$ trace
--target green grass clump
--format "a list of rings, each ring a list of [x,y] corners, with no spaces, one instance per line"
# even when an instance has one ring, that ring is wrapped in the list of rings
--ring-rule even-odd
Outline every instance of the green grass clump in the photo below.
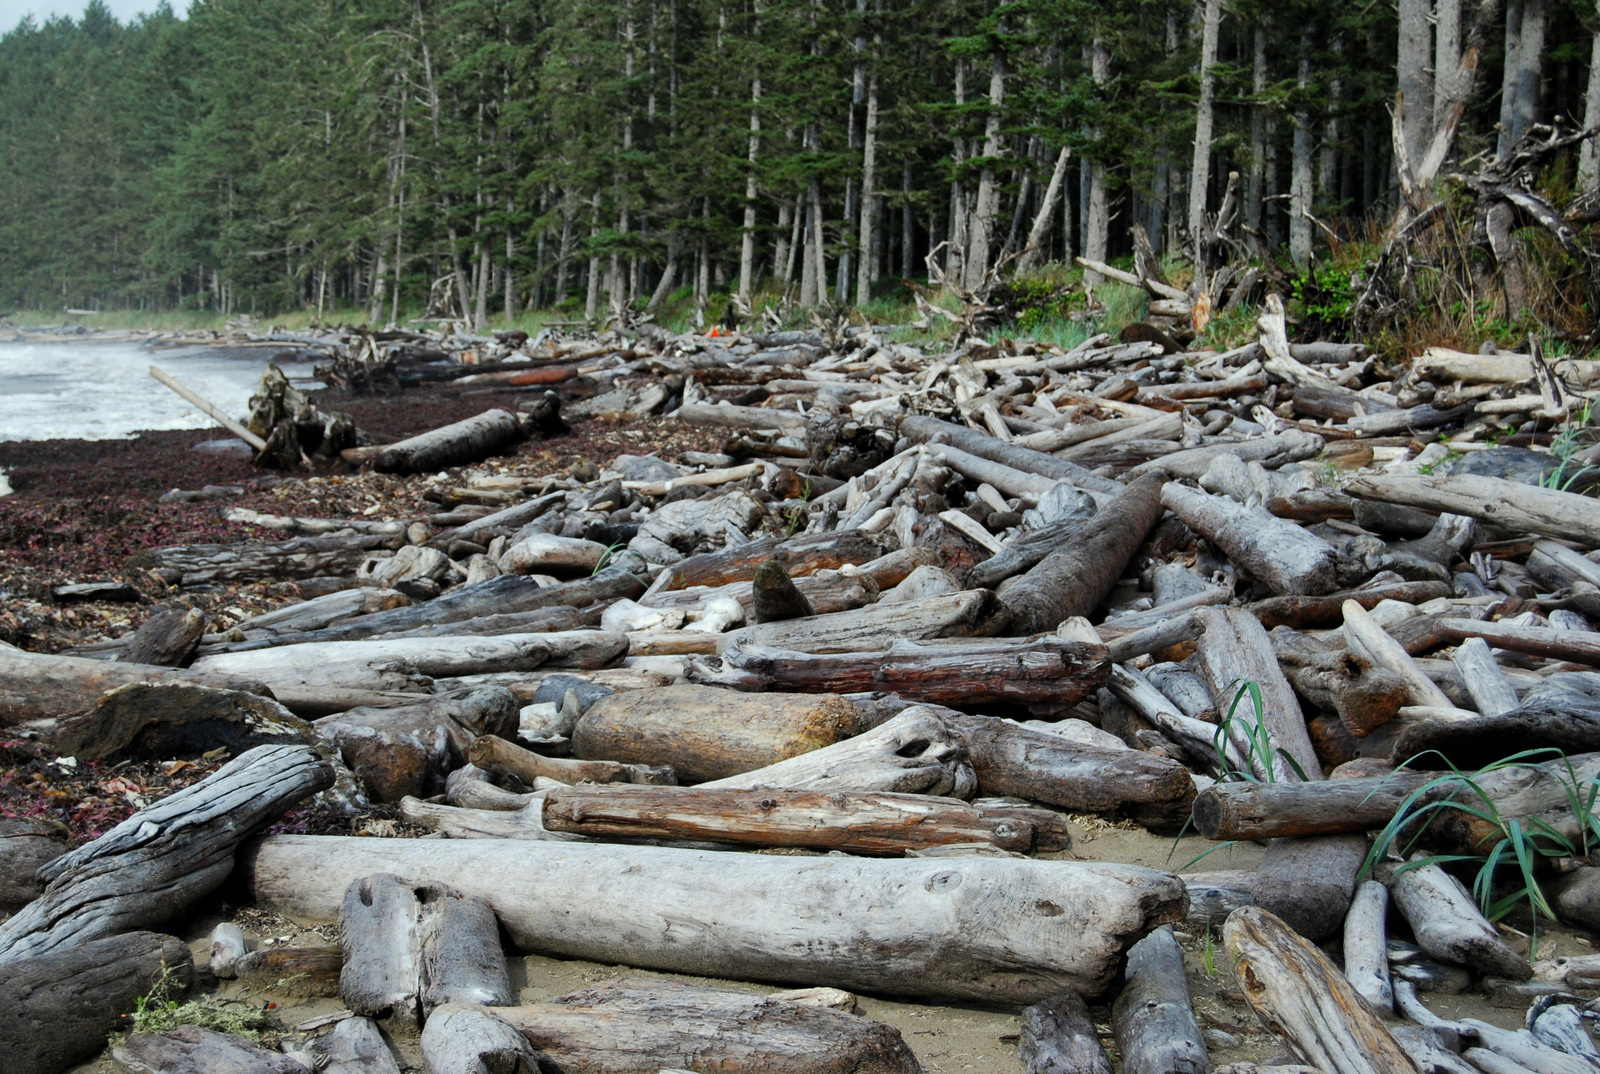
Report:
[[[147,994],[136,999],[129,1032],[135,1033],[164,1033],[182,1026],[194,1026],[219,1032],[236,1034],[251,1040],[259,1039],[262,1033],[278,1028],[277,1019],[268,1007],[253,1003],[244,998],[228,999],[211,993],[190,1001],[180,1002],[171,997],[177,986],[175,975],[164,967]]]

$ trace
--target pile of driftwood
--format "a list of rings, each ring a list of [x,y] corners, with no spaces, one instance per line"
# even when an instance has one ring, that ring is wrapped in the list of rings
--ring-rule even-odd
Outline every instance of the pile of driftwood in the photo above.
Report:
[[[312,519],[229,512],[284,539],[148,550],[139,561],[175,586],[294,579],[316,596],[210,633],[200,614],[166,608],[133,635],[56,657],[0,647],[0,718],[83,760],[232,753],[224,769],[64,856],[44,832],[10,831],[0,856],[38,873],[0,933],[7,1070],[55,1072],[95,1050],[163,963],[175,990],[195,976],[182,943],[152,931],[228,880],[265,909],[340,923],[338,948],[250,948],[232,925],[217,930],[209,970],[221,979],[300,979],[341,996],[348,1016],[285,1038],[286,1054],[197,1028],[131,1036],[112,1053],[125,1070],[398,1070],[373,1018],[417,1026],[432,1071],[916,1071],[918,1061],[895,1029],[851,1013],[849,990],[1023,1007],[1021,1055],[1029,1071],[1110,1071],[1087,1005],[1106,1000],[1123,1071],[1210,1070],[1172,927],[1221,928],[1244,996],[1303,1071],[1572,1071],[1599,1063],[1574,992],[1600,986],[1600,957],[1530,965],[1451,872],[1400,854],[1488,855],[1513,828],[1524,835],[1555,913],[1600,929],[1600,869],[1590,862],[1600,739],[1600,516],[1580,435],[1594,378],[1586,363],[1434,350],[1392,370],[1354,346],[1289,343],[1281,305],[1269,298],[1258,342],[1221,355],[1095,338],[1072,350],[973,341],[934,356],[868,329],[725,339],[655,335],[557,345],[533,401],[572,417],[649,412],[727,432],[722,452],[585,460],[559,475],[460,471],[428,488],[440,511],[420,518]],[[1186,874],[1067,858],[1070,814],[1267,845],[1256,871]],[[799,988],[773,996],[635,979],[521,1007],[507,974],[501,933],[519,950]],[[517,416],[499,409],[375,452],[378,468],[429,473],[494,455],[524,434]],[[328,809],[388,804],[435,839],[253,835],[312,794]],[[1433,1015],[1421,996],[1473,986],[1532,1004],[1524,1033]]]

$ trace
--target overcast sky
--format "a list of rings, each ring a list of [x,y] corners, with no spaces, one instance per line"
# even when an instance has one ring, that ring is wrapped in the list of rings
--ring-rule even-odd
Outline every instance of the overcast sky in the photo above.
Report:
[[[39,23],[56,16],[67,15],[75,20],[81,17],[88,0],[0,0],[0,34],[12,30],[30,12]],[[139,14],[153,10],[160,0],[105,0],[106,6],[119,22],[127,23]],[[171,7],[181,15],[187,11],[188,0],[172,0]]]

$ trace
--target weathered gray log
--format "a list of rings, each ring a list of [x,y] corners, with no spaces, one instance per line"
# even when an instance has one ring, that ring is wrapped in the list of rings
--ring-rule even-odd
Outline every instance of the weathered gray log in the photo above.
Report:
[[[863,1017],[816,1004],[672,981],[622,979],[553,1000],[495,1011],[559,1069],[570,1074],[628,1074],[665,1069],[731,1072],[735,1074],[920,1074],[921,1067],[897,1030]]]
[[[1284,1039],[1297,1056],[1320,1070],[1345,1074],[1409,1074],[1416,1069],[1402,1046],[1327,958],[1315,947],[1270,913],[1251,906],[1233,912],[1224,925],[1224,937],[1242,992],[1264,1026]]]
[[[1190,764],[1213,774],[1220,774],[1221,765],[1217,755],[1218,744],[1222,745],[1227,763],[1237,770],[1244,767],[1243,759],[1218,726],[1187,716],[1138,671],[1125,665],[1113,665],[1110,687],[1113,694],[1182,750]]]
[[[1367,853],[1367,839],[1359,834],[1277,838],[1266,849],[1252,886],[1252,904],[1277,915],[1298,933],[1314,942],[1338,934],[1349,910],[1357,876]]]
[[[1112,1069],[1082,998],[1066,991],[1025,1009],[1021,1015],[1019,1054],[1026,1074],[1112,1074]]]
[[[672,766],[685,782],[698,782],[736,775],[837,743],[863,730],[863,715],[856,705],[836,694],[745,694],[699,685],[682,685],[617,692],[596,702],[579,719],[572,733],[572,753],[577,758]],[[857,687],[842,685],[838,689],[848,691]]]
[[[555,605],[528,611],[478,616],[449,623],[429,624],[402,629],[360,630],[363,639],[446,637],[461,635],[488,636],[577,630],[588,624],[577,608],[567,605]],[[241,642],[203,647],[200,654],[209,655],[224,652],[242,652],[282,645],[317,641],[360,640],[341,637],[343,631],[332,629],[326,633],[314,632],[301,635],[277,635]]]
[[[1457,647],[1451,659],[1463,684],[1473,701],[1473,705],[1483,716],[1498,716],[1518,706],[1518,696],[1515,689],[1497,665],[1487,643],[1482,638],[1474,637],[1463,640]]]
[[[718,636],[718,650],[737,644],[751,644],[810,653],[857,652],[886,648],[894,638],[915,641],[954,636],[985,636],[997,633],[1005,624],[1006,610],[989,590],[969,590],[958,593],[892,604],[876,604],[856,609],[773,623],[752,625]]]
[[[47,886],[42,896],[0,926],[0,962],[13,962],[109,935],[163,922],[220,885],[232,869],[235,847],[305,797],[333,784],[333,770],[305,746],[261,746],[235,759],[204,780],[139,811],[97,839],[58,858],[38,873]]]
[[[188,948],[174,937],[148,932],[133,932],[101,938],[17,962],[9,967],[0,984],[0,1050],[8,1074],[56,1074],[99,1053],[107,1038],[165,974],[167,995],[175,1000],[184,994],[192,982],[192,960]]]
[[[453,1003],[441,1006],[432,1012],[421,1034],[420,1046],[429,1074],[536,1074],[541,1068],[539,1054],[522,1034],[480,1005]]]
[[[943,442],[964,451],[1023,472],[1036,474],[1095,492],[1118,493],[1121,487],[1115,482],[1092,473],[1089,469],[1051,455],[998,439],[990,435],[924,415],[910,415],[900,421],[899,432],[914,442]]]
[[[678,775],[671,766],[637,764],[604,760],[580,760],[546,757],[520,747],[495,735],[482,735],[473,742],[468,754],[469,761],[479,768],[501,775],[511,776],[531,786],[538,777],[565,782],[676,784]]]
[[[484,581],[460,587],[428,602],[345,618],[318,630],[276,633],[270,640],[274,645],[355,640],[383,636],[396,636],[448,623],[465,623],[486,617],[517,614],[562,607],[583,607],[622,598],[636,598],[644,593],[646,585],[635,576],[615,567],[588,578],[542,587],[531,578],[503,574]],[[242,651],[262,647],[260,642],[246,642],[215,647],[216,652]]]
[[[686,672],[691,681],[725,685],[744,690],[788,690],[802,692],[893,692],[909,701],[969,705],[988,703],[1071,705],[1106,684],[1110,668],[1105,648],[1051,637],[1030,641],[996,639],[978,644],[892,641],[886,651],[813,655],[747,643],[730,645],[720,653],[721,668],[712,660],[695,661]]]
[[[190,681],[227,689],[266,693],[266,687],[260,682],[232,674],[212,674],[201,671],[129,664],[79,657],[33,653],[0,643],[0,726],[11,726],[29,720],[60,717],[88,710],[106,691],[137,682]]]
[[[1491,477],[1460,474],[1456,475],[1405,476],[1361,475],[1347,480],[1344,491],[1354,496],[1463,515],[1521,532],[1531,532],[1583,542],[1585,548],[1600,545],[1600,504],[1588,496]]]
[[[726,790],[679,787],[579,787],[549,791],[541,811],[545,829],[600,838],[706,840],[754,846],[835,849],[855,853],[893,855],[928,846],[981,843],[1021,853],[1061,847],[1065,831],[1056,814],[1041,809],[973,806],[959,800],[922,795],[774,790]]]
[[[1251,891],[1254,880],[1254,872],[1249,870],[1221,870],[1216,872],[1186,873],[1183,877],[1191,901],[1186,923],[1191,927],[1209,929],[1220,924],[1233,910],[1253,904]]]
[[[1206,629],[1195,649],[1203,672],[1214,696],[1219,715],[1226,718],[1232,708],[1235,726],[1230,728],[1230,736],[1244,748],[1238,737],[1243,723],[1264,724],[1274,745],[1293,758],[1308,781],[1321,780],[1323,771],[1311,742],[1300,705],[1282,671],[1265,630],[1255,618],[1243,610],[1205,608],[1194,613]],[[1269,764],[1276,770],[1277,783],[1297,779],[1297,774],[1279,757],[1251,757],[1252,767],[1262,767],[1256,774],[1264,777]],[[1251,698],[1243,692],[1245,683],[1256,683],[1262,694],[1262,712],[1255,712]],[[1244,697],[1234,708],[1236,698]]]
[[[1247,609],[1269,630],[1277,626],[1289,626],[1298,629],[1337,625],[1343,621],[1343,605],[1346,600],[1353,600],[1368,610],[1384,600],[1397,600],[1404,603],[1421,604],[1427,601],[1451,596],[1450,584],[1439,581],[1404,581],[1345,590],[1317,596],[1286,596],[1270,598],[1250,604]]]
[[[43,889],[35,875],[38,869],[68,850],[68,828],[60,822],[41,818],[0,819],[0,910],[13,911],[37,897]]]
[[[1447,638],[1480,638],[1496,647],[1600,667],[1600,632],[1509,625],[1504,623],[1454,618],[1442,618],[1437,621],[1440,633]]]
[[[165,605],[156,610],[136,632],[118,659],[128,663],[175,667],[185,663],[198,644],[204,631],[206,621],[205,616],[199,609]]]
[[[153,683],[132,683],[107,691],[84,716],[65,721],[56,741],[58,751],[83,761],[168,760],[181,757],[194,758],[218,748],[237,755],[259,745],[318,741],[310,726],[275,700],[253,693],[218,689],[178,680]]]
[[[1569,756],[1600,751],[1600,673],[1590,672],[1555,673],[1525,693],[1517,707],[1497,715],[1454,721],[1426,720],[1409,726],[1396,740],[1393,755],[1398,761],[1418,756],[1416,767],[1443,767],[1442,756],[1459,768],[1482,768],[1519,750],[1558,749]]]
[[[374,468],[383,473],[424,473],[479,460],[494,454],[521,439],[522,431],[515,415],[506,410],[495,409],[386,446],[374,458]]]
[[[310,1051],[316,1061],[318,1074],[400,1074],[400,1067],[378,1027],[371,1019],[357,1016],[341,1020],[328,1032],[312,1042]]]
[[[240,874],[247,892],[260,906],[324,921],[337,914],[340,895],[352,881],[379,871],[393,872],[414,885],[437,879],[488,902],[518,947],[561,957],[628,961],[640,967],[713,976],[821,985],[878,992],[1031,1003],[1068,988],[1093,996],[1111,984],[1127,945],[1157,926],[1181,919],[1186,900],[1181,880],[1159,871],[1112,864],[1003,858],[884,859],[750,855],[614,845],[490,840],[378,840],[355,837],[272,836],[251,846]]]
[[[1520,981],[1532,978],[1532,969],[1527,960],[1510,949],[1479,911],[1473,900],[1460,883],[1436,865],[1409,863],[1404,872],[1397,871],[1388,883],[1393,900],[1411,926],[1418,945],[1429,955],[1443,961],[1469,966],[1486,974]]]
[[[1296,523],[1278,519],[1259,507],[1247,507],[1225,497],[1213,496],[1175,483],[1168,483],[1161,492],[1161,503],[1197,532],[1211,540],[1237,564],[1279,594],[1323,594],[1338,588],[1334,547]]]
[[[480,898],[459,896],[453,892],[430,892],[421,907],[420,932],[422,1007],[426,1015],[442,1004],[460,1002],[502,1007],[515,1001],[517,994],[510,981],[506,959],[500,944],[498,923],[491,908]]]
[[[1513,1031],[1473,1018],[1466,1018],[1461,1022],[1476,1032],[1484,1048],[1469,1051],[1480,1052],[1485,1049],[1509,1062],[1511,1067],[1548,1074],[1586,1074],[1595,1068],[1585,1059],[1567,1054],[1540,1042],[1525,1031]],[[1480,1056],[1469,1054],[1468,1058],[1485,1069]]]
[[[1114,751],[1077,743],[1063,737],[1030,729],[1010,721],[945,711],[944,721],[960,733],[972,761],[981,793],[988,796],[1014,796],[1074,811],[1105,813],[1123,811],[1150,828],[1164,830],[1184,824],[1194,800],[1194,784],[1186,767],[1177,761],[1136,750]]]
[[[516,735],[521,707],[515,694],[501,685],[463,689],[413,705],[390,708],[358,708],[317,721],[316,730],[339,749],[347,766],[356,774],[371,801],[390,803],[409,795],[423,797],[442,792],[448,772],[465,764],[472,743],[479,735],[490,734],[508,738]]]
[[[529,796],[536,801],[515,810],[456,807],[410,797],[401,800],[398,814],[406,822],[424,827],[451,839],[508,839],[577,841],[580,837],[545,830],[542,819],[543,793]]]
[[[445,550],[455,541],[487,543],[489,533],[502,530],[512,533],[566,502],[567,494],[565,490],[557,490],[471,520],[459,526],[434,535],[427,543],[428,547]]]
[[[1210,1074],[1211,1064],[1192,1008],[1184,969],[1183,954],[1169,927],[1161,927],[1139,941],[1129,951],[1125,985],[1112,1006],[1112,1023],[1124,1074]]]
[[[1582,840],[1582,828],[1590,819],[1575,815],[1572,802],[1587,803],[1586,788],[1600,776],[1600,754],[1586,752],[1539,763],[1516,763],[1473,774],[1475,788],[1458,779],[1447,779],[1428,795],[1425,804],[1451,797],[1465,808],[1432,810],[1420,844],[1443,854],[1484,855],[1505,835],[1504,824],[1518,820],[1530,843],[1550,852],[1557,849],[1561,840]],[[1442,767],[1435,757],[1423,760]]]
[[[962,798],[972,797],[978,785],[963,737],[947,725],[942,715],[921,706],[907,709],[881,725],[855,737],[762,768],[702,784],[706,788],[881,792],[910,793]]]
[[[967,574],[964,581],[967,586],[977,588],[993,588],[1006,579],[1033,567],[1089,522],[1095,512],[1093,500],[1085,495],[1082,508],[1067,520],[1054,522],[1038,529],[1028,531],[1006,545],[989,559],[974,566]]]
[[[1075,534],[1009,586],[1002,600],[1011,613],[1010,633],[1023,635],[1053,631],[1060,622],[1075,615],[1090,615],[1107,596],[1162,513],[1160,495],[1166,476],[1157,472],[1134,481]]]
[[[357,536],[343,537],[308,537],[279,542],[248,541],[224,544],[197,544],[141,551],[128,561],[131,568],[175,573],[178,585],[187,586],[225,582],[282,581],[331,576],[351,575],[369,555],[402,547],[403,536]]]
[[[195,1026],[182,1026],[167,1033],[136,1033],[112,1049],[112,1058],[121,1074],[304,1074],[306,1069],[294,1059],[241,1037]]]
[[[1380,1013],[1393,1010],[1395,999],[1388,966],[1386,920],[1388,890],[1384,885],[1368,879],[1358,886],[1344,924],[1344,975],[1356,992]]]
[[[1600,1065],[1600,1050],[1596,1046],[1584,1023],[1583,1012],[1572,997],[1551,997],[1534,1002],[1527,1012],[1526,1023],[1537,1042],[1595,1065]]]
[[[417,886],[389,873],[376,872],[351,883],[346,887],[338,916],[340,945],[343,956],[339,990],[340,1000],[356,1014],[379,1018],[391,1018],[416,1026],[421,1024],[421,957],[419,924],[422,905]]]
[[[1134,467],[1124,475],[1125,479],[1135,479],[1158,469],[1174,479],[1199,479],[1219,455],[1232,455],[1245,462],[1258,461],[1269,468],[1313,457],[1323,451],[1324,443],[1322,437],[1297,429],[1291,429],[1285,432],[1238,441],[1212,443],[1162,456]]]
[[[671,567],[672,575],[662,591],[674,591],[697,586],[715,586],[752,581],[759,566],[770,559],[777,559],[793,579],[825,569],[835,569],[850,564],[864,564],[883,555],[884,547],[877,539],[856,529],[804,535],[793,538],[764,538],[718,551],[692,556]]]
[[[1210,840],[1267,839],[1288,836],[1330,835],[1379,829],[1390,821],[1406,798],[1431,778],[1427,773],[1399,772],[1380,777],[1328,780],[1315,783],[1276,783],[1249,781],[1217,783],[1199,793],[1192,808],[1196,830]]]
[[[452,677],[492,672],[533,670],[548,663],[579,668],[603,667],[627,653],[627,635],[602,631],[578,630],[562,632],[502,635],[485,638],[463,636],[304,643],[205,657],[195,662],[197,671],[255,676],[272,688],[307,689],[354,687],[376,690],[418,690],[420,678]]]

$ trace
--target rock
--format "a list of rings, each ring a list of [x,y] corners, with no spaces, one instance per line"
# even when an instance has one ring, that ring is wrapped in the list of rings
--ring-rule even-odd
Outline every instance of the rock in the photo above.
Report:
[[[444,552],[419,545],[408,545],[397,550],[393,556],[385,558],[370,558],[361,564],[356,573],[357,580],[362,586],[385,589],[398,588],[400,583],[424,580],[439,582],[447,577],[451,569],[451,562]]]
[[[624,453],[611,462],[609,469],[618,472],[624,481],[665,481],[683,476],[688,472],[684,468],[665,461],[654,455],[638,456]]]

